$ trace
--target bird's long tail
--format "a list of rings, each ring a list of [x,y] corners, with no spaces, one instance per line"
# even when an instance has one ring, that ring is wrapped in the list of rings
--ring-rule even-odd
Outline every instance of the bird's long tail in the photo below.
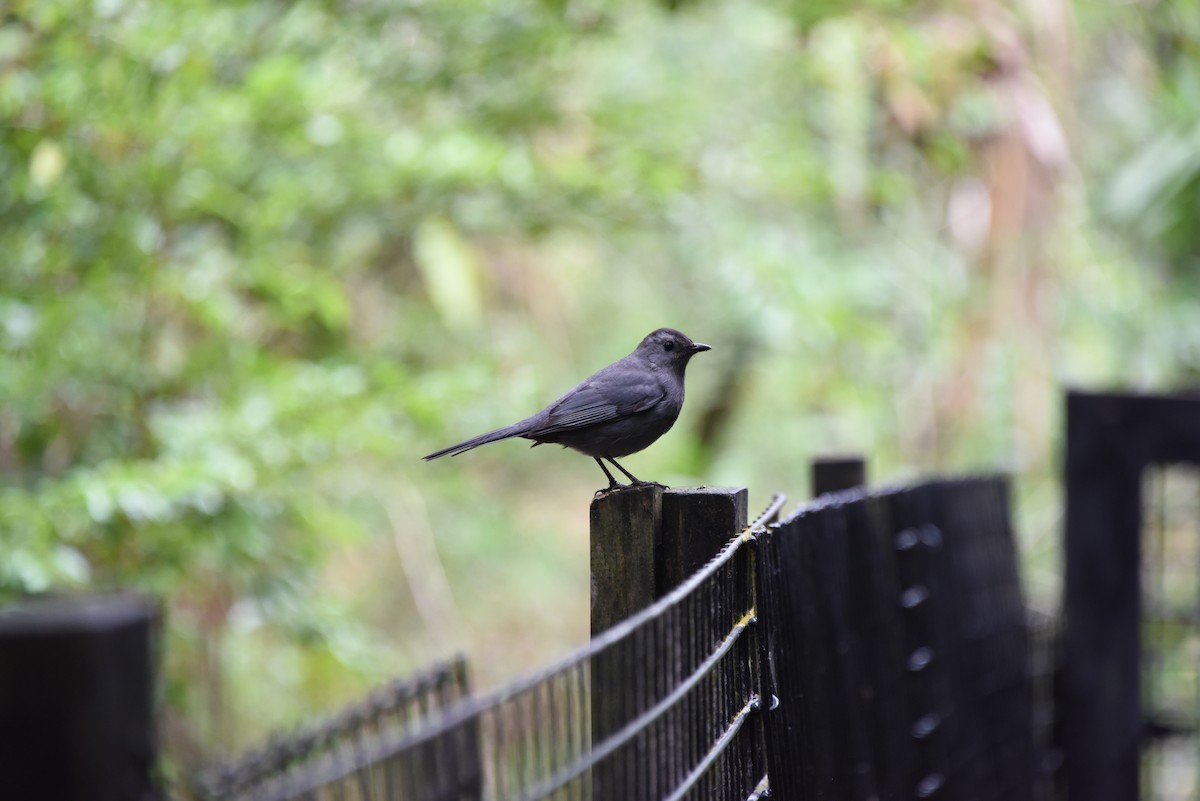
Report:
[[[522,421],[512,425],[483,434],[435,452],[423,457],[426,461],[449,455],[453,456],[485,444],[521,435],[528,432],[529,426],[527,422]]]

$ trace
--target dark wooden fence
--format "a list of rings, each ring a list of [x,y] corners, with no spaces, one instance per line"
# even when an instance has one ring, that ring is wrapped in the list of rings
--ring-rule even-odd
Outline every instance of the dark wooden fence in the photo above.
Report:
[[[211,775],[201,788],[208,799],[406,799],[417,801],[484,799],[591,799],[603,801],[794,799],[1034,799],[1041,753],[1036,743],[1033,710],[1036,681],[1026,609],[1022,602],[1004,478],[974,478],[871,491],[855,489],[822,497],[782,517],[782,497],[748,524],[745,490],[636,488],[599,497],[593,504],[593,640],[558,664],[490,694],[431,707],[384,734],[356,735],[353,710],[336,725],[300,737],[323,745],[299,761],[279,757],[289,740]]]
[[[1200,637],[1200,489],[1200,394],[1165,396],[1072,393],[1067,397],[1066,494],[1065,655],[1061,704],[1066,777],[1072,799],[1091,801],[1125,801],[1141,798],[1196,798],[1200,792],[1196,755],[1200,750],[1200,681],[1196,653]],[[1175,530],[1165,530],[1160,500],[1145,491],[1147,478],[1162,470],[1178,470],[1186,466],[1193,471],[1186,521]],[[1169,745],[1182,749],[1185,763],[1171,776],[1155,764]],[[1167,572],[1177,573],[1183,593],[1164,593],[1162,584]]]
[[[762,557],[760,617],[777,621],[766,627],[768,666],[778,704],[766,717],[770,783],[778,797],[800,799],[876,799],[880,798],[1033,799],[1035,767],[1031,651],[1009,520],[1006,484],[1000,478],[934,482],[875,493],[854,492],[831,496],[802,508],[771,529],[759,548]]]
[[[827,494],[784,515],[782,496],[749,523],[745,489],[670,489],[648,486],[605,495],[593,502],[593,638],[588,645],[544,670],[482,697],[469,695],[465,663],[458,660],[387,687],[323,724],[284,736],[235,762],[205,771],[195,781],[195,794],[208,799],[306,799],[435,801],[569,799],[604,801],[791,799],[1032,799],[1040,757],[1033,718],[1034,679],[1031,650],[1009,521],[1006,482],[997,477]],[[28,605],[0,613],[0,729],[7,787],[27,797],[153,798],[149,773],[154,754],[150,716],[153,606],[122,598]],[[817,469],[817,486],[839,486],[862,475],[841,462]]]
[[[414,743],[404,739],[415,730],[427,731],[446,714],[470,698],[466,663],[461,657],[377,689],[369,697],[321,725],[290,733],[246,755],[235,764],[219,765],[198,775],[196,788],[202,797],[228,799],[335,798],[340,799],[479,798],[483,779],[480,769],[478,729],[471,725],[444,727]]]
[[[300,735],[307,742],[322,742],[321,754],[275,772],[264,766],[286,763],[279,753],[289,747],[287,740],[213,774],[199,788],[212,799],[407,799],[413,801],[464,799],[707,799],[752,797],[766,776],[761,727],[757,632],[754,613],[754,532],[764,530],[768,517],[743,530],[723,529],[731,538],[698,570],[660,598],[604,631],[563,661],[500,690],[443,708],[387,735],[364,738],[342,723]],[[648,492],[654,509],[662,509],[660,487],[616,495],[599,505],[623,505]],[[353,710],[338,719],[353,720]]]
[[[28,599],[0,610],[0,798],[66,801],[121,801],[157,798],[152,773],[157,755],[153,702],[157,608],[150,600],[131,594],[113,594],[79,598]]]
[[[1194,574],[1200,559],[1200,398],[1071,394],[1067,403],[1065,617],[1061,628],[1055,617],[1029,615],[1022,602],[1004,478],[977,478],[828,493],[785,514],[781,498],[748,523],[745,490],[637,488],[603,496],[593,504],[593,641],[547,669],[484,696],[470,695],[461,660],[385,689],[325,724],[283,737],[240,760],[202,773],[194,788],[204,799],[630,800],[823,799],[1117,799],[1174,797],[1176,756],[1200,740],[1200,680],[1189,650],[1200,638],[1200,596]],[[155,799],[152,701],[155,606],[128,596],[26,602],[0,611],[0,771],[4,798]],[[862,466],[844,458],[814,465],[814,487],[834,490],[862,481]],[[1183,522],[1173,522],[1165,501],[1185,463]]]

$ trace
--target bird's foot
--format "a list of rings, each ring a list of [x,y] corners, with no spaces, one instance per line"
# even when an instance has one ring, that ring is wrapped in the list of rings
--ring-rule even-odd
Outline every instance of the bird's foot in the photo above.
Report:
[[[647,487],[658,487],[662,489],[670,489],[667,485],[652,481],[639,480],[635,480],[628,484],[623,484],[615,482],[611,483],[608,487],[596,491],[594,498],[602,498],[614,493],[626,490]]]

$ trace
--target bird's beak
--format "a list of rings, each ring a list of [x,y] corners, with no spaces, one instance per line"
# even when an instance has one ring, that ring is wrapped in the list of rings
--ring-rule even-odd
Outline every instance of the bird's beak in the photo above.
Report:
[[[712,348],[708,345],[700,343],[693,343],[690,349],[692,353],[697,353],[711,350]]]

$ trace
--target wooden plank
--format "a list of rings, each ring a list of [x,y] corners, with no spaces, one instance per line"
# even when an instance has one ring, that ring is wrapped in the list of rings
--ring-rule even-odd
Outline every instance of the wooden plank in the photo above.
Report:
[[[748,521],[748,492],[746,488],[723,487],[669,489],[663,494],[662,517],[662,532],[658,551],[657,597],[665,595],[718,554],[730,540],[744,529]]]
[[[656,485],[640,485],[598,495],[591,504],[591,633],[595,636],[652,603],[656,596],[656,571],[655,560],[661,530],[663,487]]]

